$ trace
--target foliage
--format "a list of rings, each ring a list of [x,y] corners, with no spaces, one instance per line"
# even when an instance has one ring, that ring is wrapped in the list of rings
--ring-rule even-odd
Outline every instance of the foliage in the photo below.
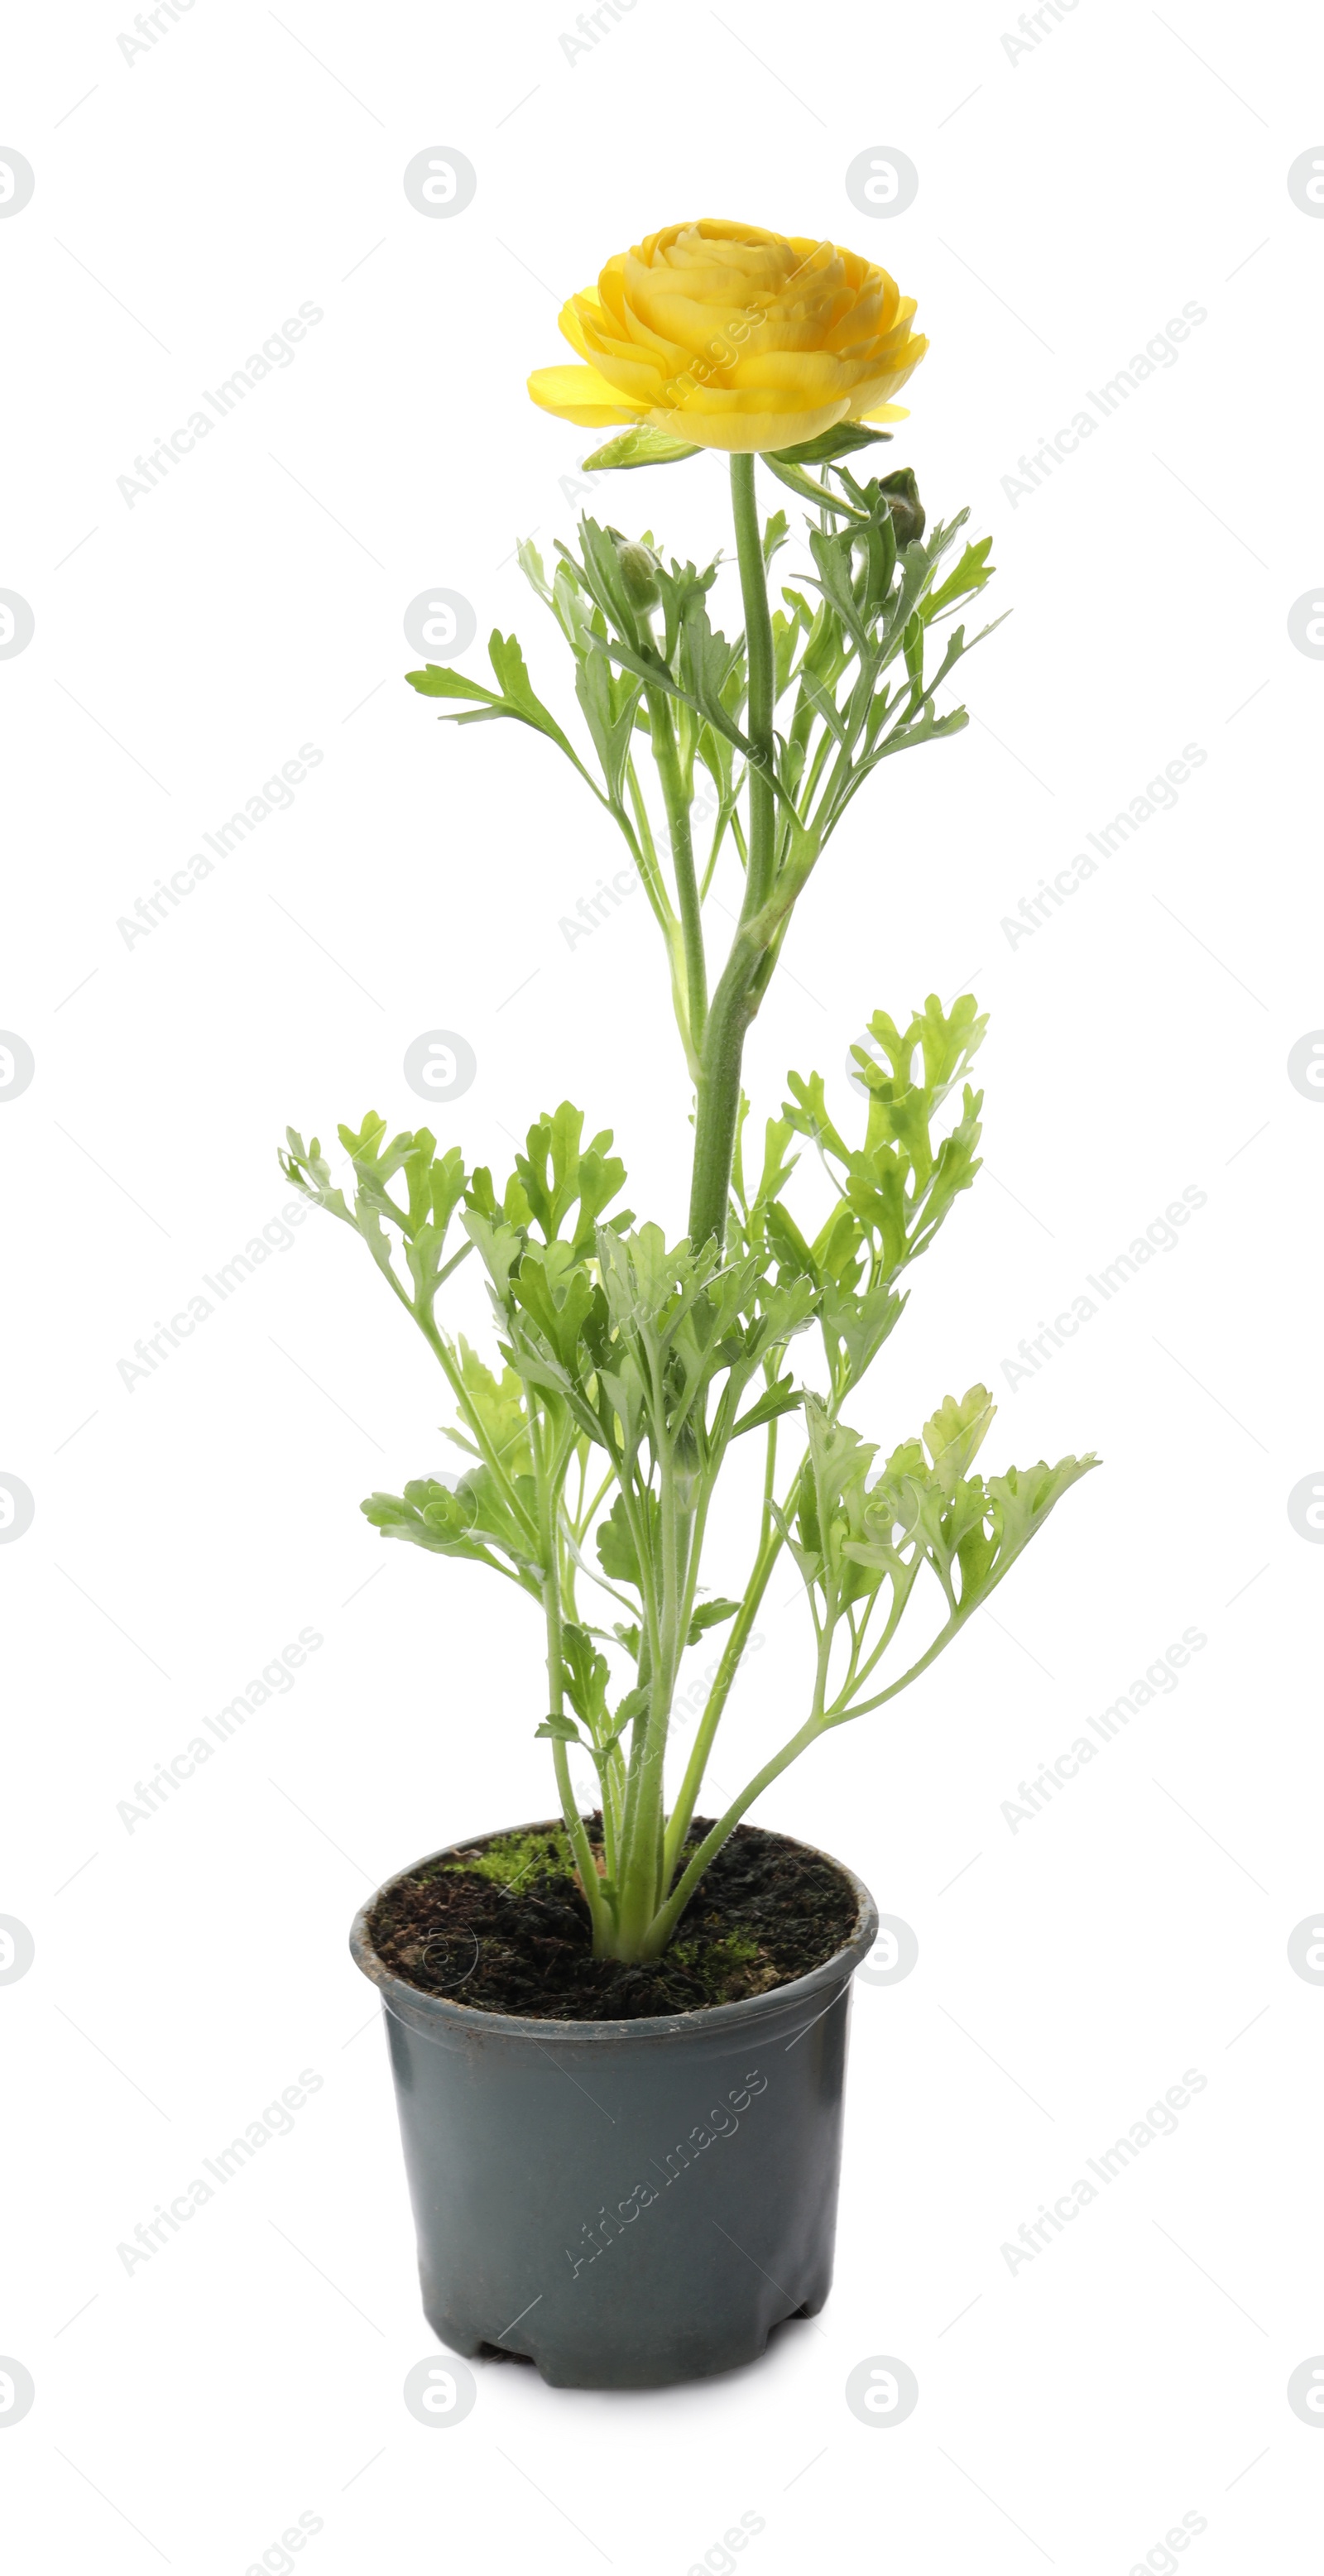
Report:
[[[806,886],[853,797],[889,756],[961,730],[966,711],[936,699],[969,646],[959,623],[935,654],[930,637],[990,579],[987,539],[950,558],[966,514],[930,529],[910,470],[860,481],[846,463],[880,435],[855,426],[762,462],[810,507],[806,570],[768,606],[767,570],[789,539],[786,513],[756,519],[752,458],[731,460],[744,633],[729,637],[713,620],[719,559],[701,569],[585,516],[549,574],[531,542],[518,559],[570,651],[583,750],[535,691],[516,637],[491,636],[492,687],[446,665],[407,675],[458,724],[517,721],[571,761],[626,841],[665,942],[676,1017],[697,1106],[689,1232],[674,1239],[619,1205],[626,1174],[607,1129],[584,1141],[584,1115],[567,1101],[536,1119],[502,1186],[425,1128],[391,1137],[375,1112],[340,1132],[341,1164],[290,1130],[283,1168],[292,1184],[358,1233],[448,1378],[463,1469],[369,1497],[362,1510],[384,1537],[487,1566],[539,1602],[547,1642],[547,1707],[535,1731],[550,1743],[562,1809],[599,1952],[646,1959],[667,1945],[708,1862],[763,1789],[817,1737],[890,1701],[946,1650],[1093,1460],[1069,1458],[982,1478],[973,1465],[995,1411],[983,1386],[944,1400],[887,1458],[844,1417],[906,1306],[909,1276],[978,1172],[982,1096],[966,1079],[986,1028],[971,996],[928,1001],[901,1026],[880,1010],[853,1051],[858,1101],[836,1118],[821,1075],[789,1073],[781,1116],[766,1120],[758,1173],[747,1155],[740,1052]],[[774,1565],[785,1552],[798,1567],[814,1641],[809,1711],[695,1849],[686,1840],[718,1725]],[[734,1446],[753,1435],[765,1459],[750,1573],[736,1598],[701,1583],[711,1504]],[[684,1773],[667,1804],[664,1775],[672,1710],[685,1652],[718,1627],[724,1644]],[[444,1284],[475,1253],[486,1283],[496,1347],[492,1364],[437,1316]],[[704,913],[722,860],[735,873],[740,919],[710,998]],[[595,462],[629,471],[692,454],[681,442],[637,428],[610,442]],[[571,1786],[571,1749],[593,1767],[602,1811],[595,1847]],[[712,827],[702,856],[693,847],[701,792]],[[651,803],[637,761],[642,737],[652,757]]]

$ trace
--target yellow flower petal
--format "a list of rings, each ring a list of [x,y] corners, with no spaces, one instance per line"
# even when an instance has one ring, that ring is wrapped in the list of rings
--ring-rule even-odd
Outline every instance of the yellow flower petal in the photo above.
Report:
[[[543,409],[580,426],[598,428],[635,421],[642,416],[642,406],[625,402],[615,388],[591,366],[556,366],[535,371],[526,379],[530,397]]]
[[[741,396],[714,397],[702,412],[690,408],[655,411],[649,415],[652,424],[697,445],[728,453],[765,453],[799,445],[833,427],[848,415],[849,405],[844,401],[823,405],[811,411],[791,409],[780,411],[740,409]]]
[[[585,295],[572,297],[564,304],[558,317],[559,327],[563,335],[581,357],[591,360],[591,352],[586,344],[579,307],[585,307],[585,320],[598,312],[598,298],[595,290],[585,290]]]

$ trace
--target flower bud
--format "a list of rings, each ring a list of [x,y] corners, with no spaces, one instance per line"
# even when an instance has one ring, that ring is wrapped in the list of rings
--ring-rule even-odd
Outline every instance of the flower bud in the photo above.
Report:
[[[644,609],[657,605],[661,595],[656,577],[659,559],[652,549],[640,541],[628,540],[612,531],[626,592],[633,606]]]
[[[911,468],[903,468],[880,480],[878,490],[888,499],[898,544],[904,546],[922,536],[926,522],[926,515],[918,493],[915,475]]]

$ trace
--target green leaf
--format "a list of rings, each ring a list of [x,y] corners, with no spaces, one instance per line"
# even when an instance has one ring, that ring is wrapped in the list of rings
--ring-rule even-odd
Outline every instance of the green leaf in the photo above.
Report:
[[[545,604],[551,605],[552,594],[548,584],[540,552],[530,539],[517,541],[516,556],[520,568],[532,587]]]
[[[820,1530],[824,1530],[837,1506],[850,1488],[862,1488],[877,1449],[843,1422],[831,1419],[820,1399],[808,1394],[804,1405]]]
[[[478,1251],[502,1306],[508,1309],[511,1277],[522,1251],[524,1236],[513,1226],[498,1219],[491,1219],[474,1207],[467,1207],[462,1219],[465,1230]]]
[[[620,470],[679,461],[700,451],[697,446],[678,439],[644,421],[625,430],[583,460],[582,471]]]
[[[770,565],[775,553],[788,541],[789,523],[786,513],[780,509],[768,517],[764,527],[762,541],[762,549],[765,568]]]
[[[981,590],[992,577],[995,569],[986,561],[993,541],[990,535],[973,544],[967,544],[955,569],[939,588],[929,593],[922,606],[921,613],[926,623],[960,599]]]
[[[817,1287],[820,1279],[819,1269],[812,1252],[791,1215],[782,1202],[774,1201],[766,1210],[765,1233],[768,1246],[783,1273],[807,1278]]]
[[[535,1739],[550,1739],[582,1746],[584,1740],[574,1720],[562,1713],[553,1713],[544,1718],[535,1729]]]
[[[278,1164],[286,1180],[304,1196],[351,1225],[355,1225],[355,1219],[340,1189],[332,1184],[329,1164],[322,1155],[319,1140],[315,1135],[306,1148],[300,1134],[291,1127],[286,1128],[288,1151],[278,1150]]]
[[[678,672],[682,693],[688,691],[716,733],[726,732],[731,720],[727,704],[728,685],[739,671],[742,675],[737,703],[743,702],[743,641],[732,642],[711,626],[706,605],[706,583],[697,577],[686,585],[678,598],[672,593],[679,647]],[[663,597],[667,601],[670,576],[659,576]]]
[[[409,683],[425,696],[471,701],[464,712],[455,713],[450,720],[463,725],[512,718],[541,733],[559,747],[602,801],[606,802],[565,733],[534,692],[517,638],[494,629],[488,644],[489,658],[500,685],[500,695],[448,668],[428,664],[423,671],[405,674]]]
[[[753,1231],[750,1240],[756,1240],[758,1224],[776,1201],[799,1161],[798,1152],[790,1152],[792,1131],[784,1120],[771,1118],[766,1121],[763,1167],[749,1212]]]
[[[564,732],[534,693],[518,640],[513,634],[505,638],[495,628],[489,640],[489,657],[502,690],[502,712],[514,716],[553,741],[579,766],[578,757]]]
[[[783,1105],[783,1121],[792,1131],[810,1139],[822,1154],[849,1163],[851,1150],[831,1119],[826,1106],[824,1078],[816,1072],[806,1078],[791,1070],[787,1076],[787,1085],[794,1097]],[[862,1049],[856,1046],[852,1051],[861,1067],[866,1060]]]
[[[537,1598],[541,1597],[540,1573],[525,1536],[516,1523],[487,1467],[480,1466],[467,1473],[453,1490],[433,1477],[408,1482],[402,1497],[376,1492],[360,1505],[365,1518],[386,1537],[411,1542],[431,1552],[484,1562],[509,1576]],[[513,1479],[516,1492],[532,1519],[536,1498],[531,1477]]]
[[[502,699],[489,688],[446,666],[427,664],[423,670],[408,672],[404,675],[407,683],[423,696],[481,701],[494,709],[504,711]]]
[[[818,481],[799,464],[788,462],[769,451],[762,460],[772,474],[788,488],[815,507],[864,526],[868,519],[868,513],[854,502],[835,492],[826,484]]]
[[[959,1401],[948,1395],[923,1427],[923,1439],[933,1464],[933,1474],[949,1503],[983,1441],[997,1409],[987,1388],[977,1384]]]
[[[592,1734],[598,1736],[605,1716],[608,1669],[606,1658],[597,1651],[589,1631],[577,1622],[565,1621],[562,1627],[563,1686],[575,1712],[589,1727]]]
[[[970,995],[958,996],[948,1013],[934,994],[902,1031],[884,1012],[875,1013],[868,1028],[873,1050],[860,1043],[851,1049],[858,1075],[870,1098],[863,1147],[850,1146],[827,1114],[822,1076],[787,1075],[793,1097],[783,1112],[788,1125],[817,1144],[843,1203],[857,1221],[871,1254],[871,1285],[886,1286],[927,1248],[958,1194],[972,1183],[977,1171],[982,1096],[965,1087],[960,1117],[945,1138],[934,1133],[935,1116],[968,1066],[988,1025]],[[827,1230],[813,1248],[821,1261]],[[920,1080],[915,1079],[915,1057],[920,1059]]]
[[[466,1395],[486,1439],[504,1472],[513,1476],[532,1474],[529,1419],[521,1381],[513,1370],[504,1367],[498,1381],[463,1336],[459,1337],[456,1354],[458,1369]],[[458,1446],[477,1454],[464,1434],[450,1430],[447,1435]]]
[[[601,764],[611,798],[617,806],[621,805],[625,771],[643,683],[625,674],[616,675],[605,657],[586,648],[577,657],[575,681],[576,694]]]
[[[779,700],[789,685],[793,673],[794,657],[799,637],[811,629],[814,621],[813,612],[799,594],[785,587],[781,596],[791,604],[791,614],[776,609],[772,616],[775,674],[775,695]]]
[[[601,1131],[581,1150],[584,1113],[565,1099],[553,1113],[545,1113],[527,1130],[527,1153],[516,1156],[516,1172],[530,1221],[537,1224],[548,1243],[559,1237],[572,1208],[578,1210],[577,1221],[567,1236],[576,1259],[585,1259],[593,1250],[598,1222],[627,1177],[623,1161],[611,1154],[613,1130]],[[632,1221],[628,1212],[619,1212],[611,1221],[617,1228]]]
[[[890,443],[892,432],[870,428],[863,424],[843,422],[809,440],[785,449],[767,452],[765,461],[781,465],[803,466],[826,463],[837,457],[877,443]]]
[[[693,691],[680,684],[658,654],[645,655],[623,641],[593,633],[588,637],[592,647],[643,679],[665,690],[668,695],[705,717],[715,730],[724,735],[747,760],[754,758],[752,745],[728,712],[723,701],[701,703]],[[784,810],[788,802],[777,778],[770,780]],[[728,648],[738,652],[742,647]]]
[[[1051,1466],[1044,1459],[1025,1469],[1009,1468],[1004,1476],[988,1478],[986,1490],[991,1508],[992,1539],[995,1555],[993,1578],[984,1584],[984,1593],[991,1591],[1039,1529],[1067,1490],[1101,1463],[1094,1453],[1080,1457],[1066,1456]]]
[[[511,1283],[511,1295],[567,1378],[573,1382],[581,1376],[578,1361],[580,1335],[598,1294],[585,1265],[575,1263],[569,1246],[559,1242],[543,1247],[527,1244]],[[519,1358],[527,1374],[534,1374],[526,1366],[530,1353],[522,1336]],[[540,1377],[535,1382],[545,1385],[549,1381]]]
[[[716,1626],[724,1623],[739,1611],[741,1604],[735,1600],[717,1599],[696,1606],[689,1627],[687,1642],[691,1646],[697,1643],[702,1634]]]
[[[638,1589],[642,1589],[642,1578],[634,1538],[629,1526],[623,1497],[617,1493],[610,1512],[600,1523],[596,1535],[597,1552],[605,1575],[613,1582],[626,1582]],[[660,1526],[660,1507],[656,1495],[650,1493],[643,1499],[650,1544],[655,1540]],[[635,1506],[636,1514],[640,1511],[640,1501],[636,1498]]]
[[[850,532],[828,532],[812,528],[809,533],[810,550],[818,567],[819,579],[810,586],[819,587],[862,653],[868,646],[868,627],[866,614],[857,603],[852,578],[852,545]]]
[[[803,1400],[803,1392],[789,1377],[778,1381],[764,1393],[750,1409],[736,1421],[732,1434],[733,1439],[763,1425],[800,1406]]]
[[[940,1449],[932,1470],[918,1441],[905,1443],[893,1455],[867,1498],[862,1532],[852,1532],[844,1553],[862,1566],[885,1570],[908,1564],[911,1580],[919,1563],[929,1563],[948,1602],[948,1629],[952,1634],[989,1597],[1066,1491],[1099,1463],[1093,1455],[1063,1458],[1051,1467],[1044,1461],[985,1480],[959,1475],[961,1443],[977,1446],[990,1409],[986,1389],[975,1388],[957,1405],[949,1397],[926,1430],[956,1426],[950,1443]]]
[[[921,615],[914,615],[903,632],[903,650],[907,672],[914,696],[918,699],[924,689],[924,625]]]
[[[824,1292],[819,1315],[834,1379],[841,1372],[842,1392],[859,1384],[902,1313],[906,1301],[881,1280],[857,1295],[849,1286],[834,1285]]]
[[[963,628],[950,637],[939,668],[926,680],[924,664],[927,603],[944,556],[954,543],[968,512],[924,534],[924,512],[909,468],[861,487],[843,466],[835,470],[854,498],[855,524],[829,533],[817,528],[809,537],[818,572],[810,584],[822,593],[823,611],[804,653],[793,738],[801,738],[808,718],[818,715],[836,736],[847,759],[833,764],[813,818],[817,848],[821,847],[868,776],[885,756],[961,730],[969,720],[962,708],[937,716],[934,695],[967,647]],[[896,693],[882,675],[900,653],[904,653],[908,683]],[[837,685],[851,658],[859,661],[840,706],[836,704]],[[981,570],[969,549],[961,583],[978,582]]]
[[[341,1145],[353,1164],[355,1184],[353,1207],[333,1185],[316,1138],[306,1152],[298,1135],[289,1130],[290,1153],[282,1158],[282,1168],[295,1186],[356,1228],[393,1287],[425,1326],[430,1324],[437,1291],[464,1253],[442,1260],[450,1222],[468,1186],[463,1157],[455,1146],[438,1155],[436,1141],[430,1130],[403,1131],[386,1144],[385,1121],[370,1110],[358,1131],[343,1125],[338,1129]],[[394,1258],[402,1246],[414,1293],[410,1298],[395,1271]],[[386,1186],[398,1171],[405,1179],[408,1204],[401,1206]],[[386,1231],[389,1226],[398,1229],[400,1244]]]

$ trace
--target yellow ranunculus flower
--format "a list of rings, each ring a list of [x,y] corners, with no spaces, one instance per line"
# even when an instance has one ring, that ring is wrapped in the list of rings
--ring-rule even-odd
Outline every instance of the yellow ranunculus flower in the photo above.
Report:
[[[909,327],[916,308],[885,271],[855,253],[830,244],[729,222],[707,220],[668,227],[607,262],[595,287],[573,296],[559,315],[561,331],[587,364],[539,369],[527,379],[531,398],[549,412],[591,429],[643,422],[695,445],[731,452],[763,452],[795,446],[845,421],[890,421],[908,416],[892,402],[929,345]]]

